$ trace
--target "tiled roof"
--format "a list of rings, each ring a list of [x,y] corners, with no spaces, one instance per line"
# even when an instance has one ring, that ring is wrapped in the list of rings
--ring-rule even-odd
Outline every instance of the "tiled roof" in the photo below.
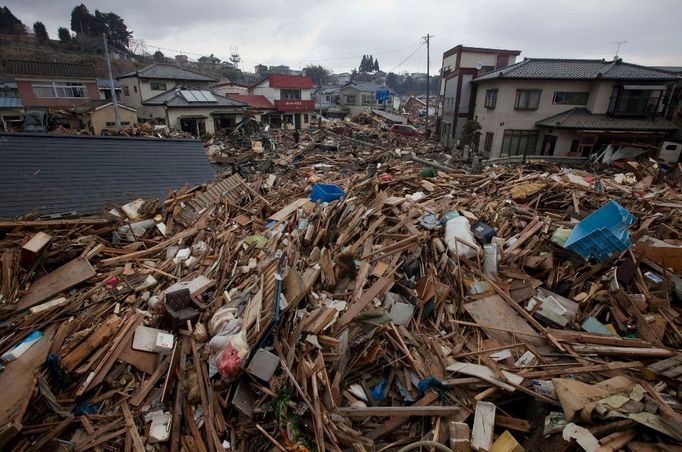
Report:
[[[652,120],[639,118],[620,118],[602,114],[593,114],[585,108],[581,107],[577,107],[567,111],[544,119],[536,122],[536,126],[563,129],[600,130],[645,131],[669,131],[679,129],[676,125],[668,121],[661,119]]]
[[[103,137],[37,134],[0,134],[0,203],[0,218],[20,216],[35,210],[42,214],[60,213],[74,211],[80,214],[100,213],[107,204],[121,205],[139,197],[150,198],[160,198],[170,189],[177,189],[186,184],[193,186],[204,184],[216,177],[199,140],[173,140],[149,138]]]
[[[234,94],[228,94],[227,97],[234,100],[247,104],[251,107],[258,108],[273,109],[274,105],[264,96],[260,95]]]
[[[676,76],[668,72],[624,62],[620,60],[614,61],[578,59],[541,59],[530,58],[498,70],[482,75],[472,81],[476,82],[503,79],[593,80],[602,79],[607,80],[676,80]]]
[[[110,89],[110,82],[112,82],[108,79],[97,78],[97,85],[99,89]],[[121,88],[122,84],[119,80],[113,80],[114,86],[114,87],[118,89]]]
[[[227,107],[246,107],[248,104],[213,93],[213,97],[217,100],[214,102],[189,102],[182,94],[182,89],[174,88],[142,102],[145,105],[165,105],[169,107],[184,107],[188,108],[197,107],[210,107],[214,106]]]
[[[144,68],[122,74],[117,77],[119,79],[129,77],[137,77],[151,79],[182,80],[185,81],[201,81],[214,82],[218,80],[214,77],[197,72],[174,65],[168,64],[155,63]]]
[[[6,72],[11,75],[20,76],[45,77],[76,78],[78,79],[97,78],[97,72],[94,66],[81,64],[59,63],[32,61],[10,60],[6,60],[5,64]]]
[[[23,104],[20,97],[0,97],[0,108],[23,108]]]
[[[306,76],[295,76],[279,74],[270,74],[268,77],[271,87],[277,88],[292,89],[313,89],[313,82],[311,78]]]
[[[381,86],[375,83],[369,82],[350,82],[341,87],[342,90],[348,88],[353,88],[359,91],[364,92],[370,92],[374,93],[378,90],[388,90],[391,94],[395,94],[395,92],[389,88],[384,86]]]

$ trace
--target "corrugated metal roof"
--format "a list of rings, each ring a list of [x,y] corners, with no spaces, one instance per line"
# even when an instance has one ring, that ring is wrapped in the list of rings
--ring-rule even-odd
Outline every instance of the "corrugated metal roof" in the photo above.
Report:
[[[622,118],[601,114],[593,114],[585,108],[581,107],[577,107],[567,111],[544,119],[536,122],[536,126],[563,129],[598,130],[641,131],[670,131],[678,128],[675,124],[662,119]]]
[[[23,108],[23,102],[22,104],[21,98],[17,97],[0,97],[0,108]]]
[[[142,78],[172,80],[216,82],[218,79],[211,76],[207,75],[177,66],[176,65],[156,63],[146,67],[117,76],[118,79],[136,76]]]
[[[295,89],[313,89],[313,82],[311,78],[307,76],[300,76],[277,74],[270,74],[268,77],[270,86],[274,88]]]
[[[144,138],[75,136],[71,135],[5,134],[0,135],[0,218],[20,216],[35,210],[43,214],[58,213],[74,211],[80,214],[100,213],[107,204],[121,205],[139,197],[163,197],[168,190],[178,188],[186,184],[193,186],[206,183],[215,177],[215,173],[206,157],[200,140],[176,140]]]
[[[6,72],[13,75],[20,76],[47,77],[74,78],[81,79],[96,78],[97,74],[96,68],[92,65],[82,64],[60,63],[32,61],[10,60],[6,60],[5,64]]]
[[[624,62],[620,60],[614,61],[574,59],[541,59],[529,58],[522,61],[481,76],[472,81],[476,82],[503,79],[593,80],[603,79],[608,80],[676,80],[676,76],[668,72]]]

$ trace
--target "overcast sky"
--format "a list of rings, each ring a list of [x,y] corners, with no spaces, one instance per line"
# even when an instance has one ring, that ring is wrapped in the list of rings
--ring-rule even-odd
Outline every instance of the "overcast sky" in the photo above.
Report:
[[[627,40],[619,54],[625,61],[648,65],[682,65],[682,2],[678,0],[334,0],[251,0],[245,1],[193,0],[118,0],[84,2],[92,14],[96,9],[118,13],[124,19],[135,38],[144,40],[149,51],[161,50],[168,57],[182,51],[192,58],[213,53],[221,59],[227,59],[231,47],[238,47],[243,69],[251,71],[258,62],[270,65],[285,64],[297,69],[313,63],[341,72],[357,67],[363,54],[370,53],[378,58],[382,70],[426,72],[426,47],[419,48],[423,36],[429,33],[436,36],[431,39],[431,72],[438,72],[444,51],[458,44],[473,46],[522,50],[521,57],[594,58],[612,59],[617,49],[613,41]],[[63,0],[12,0],[5,3],[19,19],[29,26],[38,19],[45,23],[51,36],[55,37],[59,26],[69,27],[71,9],[79,3]]]

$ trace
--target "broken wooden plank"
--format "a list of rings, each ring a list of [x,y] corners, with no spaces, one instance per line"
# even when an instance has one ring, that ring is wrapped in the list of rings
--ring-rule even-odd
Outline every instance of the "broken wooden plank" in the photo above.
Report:
[[[44,276],[32,284],[28,293],[21,298],[17,304],[17,309],[21,311],[25,310],[74,286],[83,282],[96,275],[95,271],[91,264],[85,258],[77,258],[62,266],[50,273]]]

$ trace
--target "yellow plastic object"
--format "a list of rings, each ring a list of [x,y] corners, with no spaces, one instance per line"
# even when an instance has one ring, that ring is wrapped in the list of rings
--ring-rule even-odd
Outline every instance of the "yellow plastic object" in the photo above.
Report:
[[[492,446],[490,452],[525,452],[525,450],[507,429],[495,441]]]

